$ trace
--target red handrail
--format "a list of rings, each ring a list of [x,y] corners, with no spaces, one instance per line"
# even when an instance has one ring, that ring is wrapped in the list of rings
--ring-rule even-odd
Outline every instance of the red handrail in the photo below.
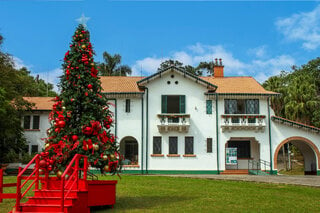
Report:
[[[84,162],[83,169],[84,172],[83,179],[86,180],[86,176],[88,167],[88,157],[83,155],[77,154],[76,154],[71,161],[64,172],[61,177],[61,212],[64,212],[64,201],[65,199],[72,189],[75,183],[76,183],[76,187],[78,191],[79,187],[79,170],[83,170],[79,168],[79,160],[82,158],[84,158]],[[69,179],[65,185],[65,177],[73,167],[72,167],[75,162],[74,170],[72,174],[68,177]],[[65,193],[65,187],[69,184],[73,177],[75,179],[66,193],[66,196]]]
[[[24,195],[29,191],[33,184],[34,185],[35,183],[35,189],[38,189],[39,187],[39,167],[40,155],[38,154],[34,156],[34,157],[21,172],[20,171],[17,177],[17,182],[16,201],[16,211],[20,211],[20,202]],[[29,174],[29,176],[21,186],[21,182],[22,176],[23,175],[25,171],[29,168],[34,161],[35,161],[36,165],[35,164],[34,170],[30,176]],[[21,196],[21,190],[22,188],[26,183],[35,173],[35,178],[34,180],[24,193]]]

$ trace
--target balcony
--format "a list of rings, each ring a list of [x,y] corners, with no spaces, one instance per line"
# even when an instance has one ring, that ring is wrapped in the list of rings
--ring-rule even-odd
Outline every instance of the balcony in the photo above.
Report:
[[[260,131],[262,132],[265,130],[266,126],[265,115],[253,114],[224,114],[226,115],[221,115],[222,119],[221,124],[222,132],[226,131],[239,130],[255,130],[256,132]]]
[[[190,115],[188,114],[158,114],[159,120],[159,122],[157,126],[160,133],[165,132],[175,131],[179,132],[183,132],[187,133],[189,131],[190,123]]]

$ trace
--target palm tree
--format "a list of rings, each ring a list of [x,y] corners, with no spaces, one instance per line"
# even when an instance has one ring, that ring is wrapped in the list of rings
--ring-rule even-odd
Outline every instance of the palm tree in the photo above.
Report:
[[[99,65],[100,69],[99,70],[99,74],[102,76],[126,76],[131,74],[132,72],[131,68],[127,65],[120,65],[121,63],[121,56],[118,54],[116,54],[112,55],[107,52],[104,52],[103,55],[104,63],[100,63]]]
[[[280,75],[277,76],[273,76],[263,83],[263,87],[267,90],[275,92],[280,93],[280,96],[278,97],[272,97],[271,100],[271,106],[277,116],[285,117],[285,109],[284,107],[285,103],[284,97],[288,96],[287,95],[287,89],[288,73],[282,71]]]
[[[299,72],[299,75],[292,75],[292,79],[288,88],[288,92],[285,98],[285,112],[286,116],[290,119],[299,121],[307,124],[311,124],[314,112],[317,110],[320,104],[319,98],[317,96],[317,89],[313,78],[309,75],[301,75]]]

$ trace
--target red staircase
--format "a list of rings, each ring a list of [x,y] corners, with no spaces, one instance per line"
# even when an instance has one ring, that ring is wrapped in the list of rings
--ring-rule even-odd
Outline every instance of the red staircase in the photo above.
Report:
[[[90,206],[94,206],[95,202],[89,202],[92,200],[96,201],[95,196],[102,196],[101,193],[108,194],[101,197],[105,199],[100,199],[100,203],[104,205],[113,205],[115,202],[115,186],[118,181],[87,181],[87,177],[88,161],[87,156],[76,154],[60,178],[54,177],[50,177],[47,170],[44,175],[40,174],[40,168],[39,164],[40,160],[40,155],[36,155],[22,171],[18,173],[16,186],[17,190],[15,196],[2,194],[3,198],[16,198],[16,204],[11,212],[53,212],[76,213],[90,213]],[[27,202],[21,204],[21,200],[33,187],[34,195],[28,198]],[[30,167],[30,166],[35,163],[35,165],[32,173],[28,176],[24,176],[24,174]],[[93,192],[101,192],[91,195],[91,199],[88,197],[90,189]],[[83,167],[80,169],[80,160],[83,160]],[[4,184],[1,184],[1,191]],[[98,190],[96,186],[100,186]]]
[[[117,181],[111,180],[87,180],[88,164],[87,156],[76,154],[60,178],[54,177],[49,177],[49,172],[45,170],[44,174],[41,174],[40,161],[40,155],[36,155],[22,171],[20,171],[17,177],[17,183],[3,184],[2,174],[2,170],[0,170],[0,202],[4,199],[16,199],[16,204],[11,212],[53,212],[76,213],[89,213],[92,206],[104,206],[109,205],[113,207],[116,201],[116,187]],[[3,187],[16,187],[17,187],[16,193],[6,194],[2,191]],[[27,202],[21,204],[21,199],[26,196],[30,189],[33,189],[34,195],[26,198],[28,198]],[[32,164],[35,165],[30,176],[24,176],[25,172],[29,170]],[[81,163],[83,166],[79,167]]]
[[[40,168],[39,164],[40,160],[40,155],[36,155],[29,163],[19,174],[17,177],[16,205],[12,212],[69,212],[67,213],[77,212],[86,213],[91,211],[88,205],[87,175],[88,163],[87,156],[76,154],[62,175],[60,179],[53,177],[49,177],[48,171],[45,171],[45,176],[40,176]],[[32,187],[34,187],[34,196],[28,197],[28,201],[20,204],[21,200]],[[36,163],[32,173],[27,177],[23,176],[24,172],[30,167],[32,163]],[[83,168],[80,168],[79,163],[83,158]],[[33,181],[28,187],[24,187],[29,181]],[[79,174],[81,170],[83,174],[81,178]],[[23,192],[21,191],[25,188],[27,189]],[[22,183],[22,179],[26,180]],[[42,187],[39,187],[40,183]]]
[[[219,174],[223,175],[248,175],[249,173],[248,174],[248,169],[240,169],[238,170],[225,170]]]

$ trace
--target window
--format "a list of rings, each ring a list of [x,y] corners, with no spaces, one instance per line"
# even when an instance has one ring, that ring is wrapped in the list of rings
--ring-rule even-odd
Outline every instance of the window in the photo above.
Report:
[[[185,95],[162,95],[161,106],[162,104],[162,113],[185,113]]]
[[[212,153],[212,138],[207,138],[207,153]]]
[[[126,104],[125,107],[125,112],[128,113],[130,112],[130,99],[126,99],[125,104]]]
[[[161,137],[157,136],[159,137],[154,136],[156,137],[153,137],[153,154],[161,154]]]
[[[237,148],[237,157],[240,158],[250,158],[251,156],[251,154],[250,141],[229,141],[228,143],[228,147],[231,148]]]
[[[257,99],[225,99],[225,114],[259,114],[259,100]]]
[[[169,154],[178,154],[178,137],[169,137]]]
[[[39,129],[40,116],[33,116],[33,129]]]
[[[194,154],[194,148],[193,150],[194,146],[194,138],[192,137],[185,137],[185,154]]]
[[[212,114],[212,100],[206,100],[206,113],[208,114]]]
[[[31,148],[31,153],[37,153],[38,151],[38,145],[32,145]]]
[[[24,116],[24,129],[30,129],[31,117],[32,116]]]
[[[131,161],[130,164],[133,165],[137,165],[138,163],[138,143],[135,141],[131,141],[131,140],[129,141],[125,141],[125,145],[124,158],[129,160]]]

